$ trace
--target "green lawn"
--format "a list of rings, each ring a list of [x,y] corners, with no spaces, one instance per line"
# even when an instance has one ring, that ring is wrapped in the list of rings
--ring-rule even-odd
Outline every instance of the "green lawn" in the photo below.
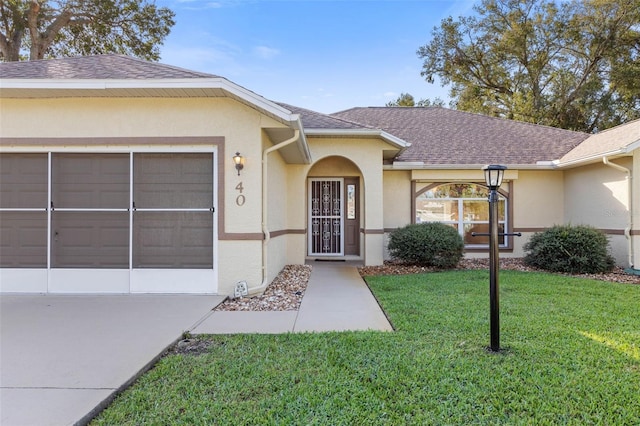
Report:
[[[549,274],[502,271],[500,276],[501,332],[502,353],[487,352],[489,341],[489,319],[488,272],[482,271],[456,271],[415,275],[366,278],[397,331],[306,334],[210,336],[210,350],[202,355],[172,355],[164,358],[93,422],[100,425],[149,424],[231,424],[238,425],[269,424],[366,425],[389,424],[576,424],[632,425],[640,422],[640,286],[600,282]]]

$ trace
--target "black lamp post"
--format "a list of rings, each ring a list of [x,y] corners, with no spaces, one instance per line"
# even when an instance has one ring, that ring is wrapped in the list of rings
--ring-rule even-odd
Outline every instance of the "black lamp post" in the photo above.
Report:
[[[490,347],[491,351],[496,352],[500,351],[499,298],[499,259],[498,224],[499,220],[498,215],[498,189],[502,183],[504,172],[508,167],[501,165],[488,165],[483,167],[486,184],[490,190],[488,198],[489,206],[489,225],[490,233],[489,237],[490,261],[490,333]]]

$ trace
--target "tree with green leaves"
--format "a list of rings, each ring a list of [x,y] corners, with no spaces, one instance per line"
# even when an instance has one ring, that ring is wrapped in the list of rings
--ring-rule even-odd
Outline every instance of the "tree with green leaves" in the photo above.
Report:
[[[0,0],[0,58],[4,61],[16,61],[27,58],[31,60],[58,57],[112,53],[128,54],[149,60],[159,60],[159,48],[174,24],[174,12],[167,8],[157,7],[155,3],[139,0]]]
[[[450,95],[457,109],[579,131],[594,132],[640,117],[640,0],[482,0],[471,17],[445,18],[433,31],[431,41],[418,49],[418,56],[424,61],[421,74],[431,84],[437,76],[444,85],[451,85]]]
[[[401,93],[397,99],[393,101],[388,102],[385,106],[390,107],[445,107],[445,102],[441,99],[437,97],[433,100],[427,99],[422,99],[416,102],[414,98],[411,94],[407,93]]]

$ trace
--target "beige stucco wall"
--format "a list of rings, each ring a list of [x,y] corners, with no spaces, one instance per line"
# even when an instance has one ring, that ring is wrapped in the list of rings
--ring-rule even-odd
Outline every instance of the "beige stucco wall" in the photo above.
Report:
[[[628,266],[628,241],[624,235],[620,235],[629,225],[629,206],[628,185],[625,173],[600,163],[580,167],[571,169],[565,171],[565,210],[564,221],[575,225],[582,224],[590,225],[603,230],[609,234],[611,252],[620,266]],[[621,158],[614,162],[626,168],[632,167],[632,158]]]
[[[564,202],[563,171],[554,171],[508,170],[502,188],[508,191],[511,182],[510,200],[513,214],[510,219],[515,230],[523,232],[523,236],[513,238],[513,251],[501,251],[501,257],[520,257],[524,255],[523,246],[532,234],[554,224],[563,223],[564,217]],[[386,170],[384,174],[384,227],[388,231],[411,223],[413,213],[411,209],[411,178],[420,179],[416,184],[416,190],[436,182],[444,183],[451,182],[475,182],[482,183],[484,178],[482,171],[466,170],[430,170],[408,171]],[[468,251],[466,257],[488,257],[488,251]],[[385,243],[385,258],[389,257],[386,251],[386,240]]]
[[[411,175],[411,171],[390,171],[388,170],[384,172],[384,184],[383,188],[384,200],[384,226],[385,230],[393,229],[404,226],[411,223],[413,213],[411,208],[412,202]]]
[[[224,145],[219,147],[224,176],[224,186],[218,186],[220,201],[218,213],[224,213],[224,228],[217,231],[234,235],[261,234],[262,193],[261,182],[261,155],[263,143],[263,127],[283,127],[280,123],[243,104],[228,98],[66,98],[54,99],[2,99],[0,101],[0,136],[4,138],[88,138],[203,137],[224,137]],[[218,294],[231,294],[236,281],[246,280],[252,288],[262,283],[262,240],[257,238],[236,240],[232,238],[218,241]],[[28,148],[41,151],[65,149],[76,151],[87,149],[108,151],[146,148],[142,146],[83,146],[65,147],[63,143],[56,146],[48,144]],[[238,150],[246,159],[245,167],[239,177],[232,163],[232,156]],[[187,145],[161,147],[156,145],[153,149],[180,150],[195,148]],[[244,205],[237,205],[236,200],[240,192],[235,189],[240,182],[243,188]],[[0,149],[13,149],[3,144]]]
[[[265,200],[268,212],[266,225],[269,232],[271,236],[267,244],[267,282],[271,282],[286,264],[304,264],[304,256],[289,256],[288,246],[291,244],[290,240],[294,235],[289,235],[290,225],[290,206],[300,202],[290,195],[290,191],[287,190],[289,178],[289,166],[283,159],[278,151],[272,151],[267,158],[267,192]],[[265,134],[263,141],[263,151],[274,146]]]
[[[539,232],[554,225],[564,223],[564,201],[563,172],[548,170],[541,171],[519,170],[518,179],[513,180],[513,189],[510,198],[513,209],[512,225],[515,231],[522,232],[522,237],[513,237],[513,252],[500,255],[506,257],[524,257],[523,246],[535,232]]]

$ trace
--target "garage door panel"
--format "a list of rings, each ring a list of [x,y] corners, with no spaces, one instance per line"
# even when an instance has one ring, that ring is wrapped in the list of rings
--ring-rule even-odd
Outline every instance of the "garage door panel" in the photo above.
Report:
[[[57,268],[129,268],[129,212],[54,212],[52,216],[52,267]]]
[[[45,154],[12,154],[4,153],[0,155],[0,208],[47,208],[48,190],[47,186],[48,174],[48,156]]]
[[[213,268],[213,217],[211,212],[141,212],[137,211],[134,216],[133,245],[134,243],[133,268]]]
[[[47,268],[47,212],[19,212],[5,211],[0,213],[0,267],[5,268]]]
[[[213,174],[213,159],[211,153],[197,153],[195,154],[135,154],[134,159],[134,198],[137,208],[212,208]]]
[[[52,200],[56,208],[127,208],[129,204],[130,179],[128,154],[54,154],[52,160],[52,171],[53,175],[52,190]]]

